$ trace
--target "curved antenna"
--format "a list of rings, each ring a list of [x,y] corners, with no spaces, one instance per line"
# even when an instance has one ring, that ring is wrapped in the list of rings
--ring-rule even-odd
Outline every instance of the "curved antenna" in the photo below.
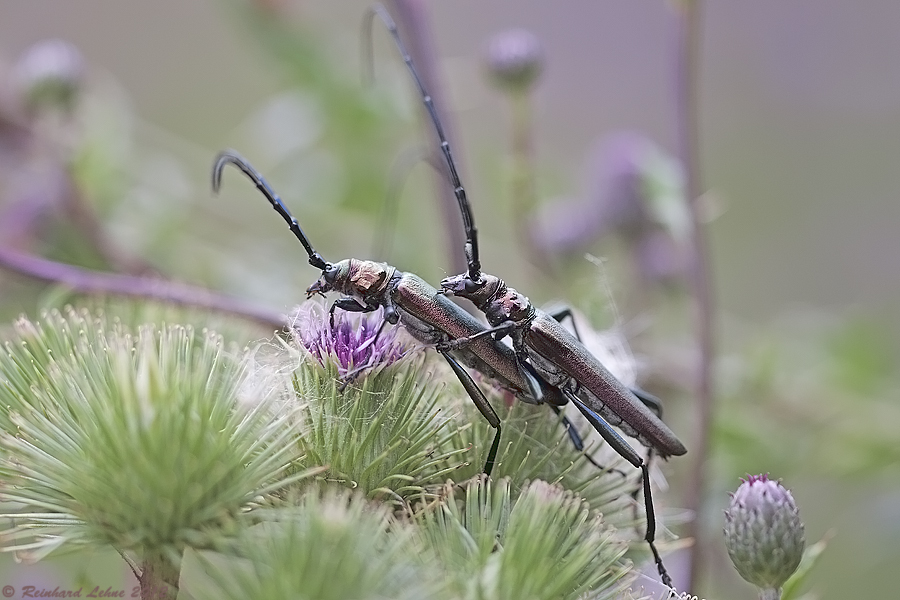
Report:
[[[467,277],[472,281],[480,280],[481,268],[478,247],[477,233],[470,205],[458,174],[455,163],[452,157],[450,147],[431,97],[428,93],[412,62],[411,57],[401,39],[396,24],[385,8],[379,4],[375,4],[368,12],[364,23],[371,27],[371,21],[376,14],[382,21],[393,38],[418,88],[424,104],[435,127],[454,191],[462,216],[466,237],[465,251],[468,269]]]
[[[290,229],[299,240],[309,255],[309,264],[324,271],[329,265],[313,247],[297,221],[291,214],[282,201],[265,180],[241,155],[232,150],[224,150],[217,156],[212,173],[212,189],[217,194],[221,186],[222,171],[227,164],[233,165],[246,175],[256,186],[259,191],[264,195],[273,207],[284,219],[288,224]]]
[[[446,177],[446,173],[441,167],[434,154],[421,147],[417,147],[407,150],[397,159],[391,167],[383,212],[379,226],[379,237],[377,245],[373,249],[373,254],[377,260],[388,261],[392,246],[399,202],[405,185],[413,170],[420,162],[424,162],[434,169],[442,180]]]

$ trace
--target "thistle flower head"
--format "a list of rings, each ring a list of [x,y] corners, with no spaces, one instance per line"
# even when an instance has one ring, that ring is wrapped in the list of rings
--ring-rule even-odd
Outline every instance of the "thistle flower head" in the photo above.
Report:
[[[498,33],[492,37],[488,45],[486,61],[489,73],[498,86],[513,91],[527,91],[539,76],[543,67],[543,50],[539,40],[533,33],[523,29],[513,29]]]
[[[371,313],[352,313],[338,309],[333,312],[333,322],[320,302],[312,300],[299,305],[292,319],[292,333],[296,342],[305,348],[324,366],[329,359],[335,359],[341,378],[363,366],[377,367],[390,365],[403,357],[409,345],[398,329],[385,322],[382,307]]]
[[[425,378],[420,361],[402,360],[411,344],[399,328],[384,324],[381,309],[368,315],[335,310],[333,328],[328,313],[318,301],[304,302],[297,310],[292,331],[302,354],[293,371],[294,390],[300,403],[302,437],[300,441],[308,466],[328,465],[327,479],[347,485],[373,496],[385,495],[395,498],[421,494],[424,485],[437,483],[456,467],[466,447],[450,443],[457,426],[449,412],[440,410],[441,388]]]
[[[392,519],[387,506],[368,503],[359,495],[331,488],[320,494],[314,490],[307,493],[296,507],[268,511],[261,525],[239,532],[231,555],[203,556],[202,560],[212,575],[205,586],[195,590],[195,597],[202,599],[231,599],[264,598],[268,600],[311,598],[322,600],[337,600],[352,598],[363,600],[439,598],[439,573],[431,572],[421,560],[422,550],[411,538],[411,528]]]
[[[746,580],[764,590],[778,590],[796,570],[802,557],[805,544],[804,525],[800,519],[798,509],[790,492],[779,483],[768,479],[767,475],[748,476],[732,496],[729,509],[725,511],[725,543],[732,561],[739,574]]]
[[[41,324],[22,319],[16,326],[17,336],[0,348],[0,443],[4,452],[0,465],[4,499],[18,504],[21,512],[4,516],[16,519],[14,528],[5,532],[4,547],[34,561],[63,543],[110,544],[123,552],[179,554],[184,547],[200,545],[220,525],[237,518],[250,502],[303,476],[289,476],[285,467],[299,457],[289,414],[277,412],[270,402],[258,402],[249,408],[237,402],[244,371],[243,359],[216,335],[179,326],[144,326],[134,332],[110,320],[71,310],[44,314]]]
[[[479,477],[468,481],[463,488],[447,484],[445,496],[436,510],[422,512],[419,516],[420,531],[428,546],[433,548],[456,589],[456,597],[475,598],[582,598],[590,590],[603,589],[611,597],[624,589],[630,579],[630,567],[622,559],[627,547],[603,521],[578,495],[542,481],[534,481],[517,491],[506,478],[495,480]]]

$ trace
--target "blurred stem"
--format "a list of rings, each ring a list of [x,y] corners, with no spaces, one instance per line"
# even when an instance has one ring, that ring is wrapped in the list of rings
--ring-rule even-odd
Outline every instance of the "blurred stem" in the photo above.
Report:
[[[140,582],[141,600],[176,600],[179,588],[180,564],[174,565],[162,553],[151,553],[142,561]]]
[[[686,175],[686,201],[692,225],[689,272],[689,281],[695,305],[695,327],[698,349],[698,364],[696,374],[696,399],[693,428],[694,438],[690,446],[691,464],[684,505],[695,517],[687,526],[686,536],[695,540],[689,551],[689,573],[685,588],[696,594],[695,582],[701,578],[709,543],[703,528],[703,505],[713,408],[713,392],[712,369],[714,349],[713,330],[714,308],[708,261],[708,251],[700,212],[701,190],[698,139],[697,77],[699,72],[700,0],[676,0],[673,4],[675,15],[675,94],[678,154]]]
[[[433,100],[445,133],[453,148],[458,170],[460,170],[458,147],[452,141],[454,128],[442,101],[440,81],[432,42],[433,38],[428,27],[425,3],[421,0],[389,0],[387,4],[418,73]],[[467,268],[464,252],[465,240],[460,213],[450,180],[448,169],[442,158],[436,133],[430,121],[426,127],[435,164],[440,164],[439,175],[436,179],[436,186],[447,239],[450,273],[464,273]]]
[[[32,278],[63,285],[78,293],[100,295],[112,295],[159,300],[176,304],[209,309],[231,314],[256,322],[266,327],[273,327],[280,330],[287,327],[286,318],[282,315],[214,292],[208,289],[160,279],[99,272],[56,262],[0,246],[0,267]]]
[[[528,216],[536,204],[534,143],[533,145],[533,124],[531,98],[528,90],[515,90],[510,93],[512,120],[512,148],[513,170],[511,186],[512,198],[512,207],[516,232],[521,246],[535,265],[542,265],[539,254],[532,244],[528,229]]]
[[[759,591],[759,600],[780,600],[782,595],[780,589],[762,589],[762,587]]]

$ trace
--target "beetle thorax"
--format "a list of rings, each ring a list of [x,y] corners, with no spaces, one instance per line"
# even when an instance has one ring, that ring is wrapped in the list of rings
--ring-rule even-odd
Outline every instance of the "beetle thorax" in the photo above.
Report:
[[[502,280],[498,280],[498,286],[490,301],[481,307],[491,325],[497,325],[506,321],[520,323],[534,316],[534,310],[528,298],[513,288],[507,286]]]
[[[396,270],[396,268],[383,263],[366,260],[347,259],[348,266],[346,270],[342,269],[341,280],[335,287],[344,293],[350,295],[368,297],[383,293],[388,283]]]

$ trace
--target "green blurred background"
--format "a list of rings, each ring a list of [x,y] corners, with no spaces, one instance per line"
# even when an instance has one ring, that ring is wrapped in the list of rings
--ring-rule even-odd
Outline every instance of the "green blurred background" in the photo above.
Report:
[[[708,193],[710,249],[718,313],[717,414],[707,513],[700,517],[713,534],[721,529],[721,511],[743,473],[769,472],[794,490],[811,543],[834,531],[829,548],[813,576],[813,590],[820,598],[897,597],[892,567],[900,558],[900,343],[900,70],[900,5],[888,0],[861,3],[730,1],[704,3],[700,83],[701,173]],[[6,139],[0,147],[0,212],[47,187],[49,166],[67,143],[75,146],[73,167],[80,197],[98,214],[111,244],[170,278],[206,285],[277,310],[288,310],[317,276],[298,244],[250,185],[229,170],[221,198],[209,192],[209,171],[216,151],[233,146],[267,175],[327,259],[372,256],[396,162],[426,141],[409,78],[381,26],[375,26],[375,84],[360,84],[360,27],[368,2],[176,2],[6,0],[0,7],[0,73],[5,79],[23,50],[46,38],[63,38],[84,55],[87,77],[76,126],[25,149]],[[504,98],[485,80],[482,56],[490,35],[513,26],[536,33],[545,50],[544,71],[534,95],[537,197],[546,202],[584,192],[589,152],[599,138],[619,130],[638,130],[672,153],[675,148],[673,15],[664,0],[581,2],[433,2],[424,4],[441,84],[435,98],[447,113],[455,151],[482,235],[482,262],[540,303],[560,298],[589,313],[595,325],[623,327],[644,368],[646,384],[667,401],[667,417],[689,446],[693,351],[691,306],[683,288],[669,287],[648,296],[630,279],[624,244],[600,239],[590,252],[609,259],[603,272],[577,257],[555,262],[554,272],[531,263],[514,228],[508,189],[509,110]],[[392,251],[381,258],[435,283],[452,269],[444,235],[448,227],[436,207],[433,174],[417,166],[403,191]],[[65,217],[50,213],[30,251],[68,263],[103,269],[111,268]],[[72,298],[0,270],[0,323]],[[753,598],[753,590],[734,575],[720,546],[707,566],[709,598]],[[677,523],[686,466],[675,460],[665,467],[671,486],[664,513]],[[120,569],[115,555],[90,558],[88,569]],[[618,311],[608,308],[609,286]]]

